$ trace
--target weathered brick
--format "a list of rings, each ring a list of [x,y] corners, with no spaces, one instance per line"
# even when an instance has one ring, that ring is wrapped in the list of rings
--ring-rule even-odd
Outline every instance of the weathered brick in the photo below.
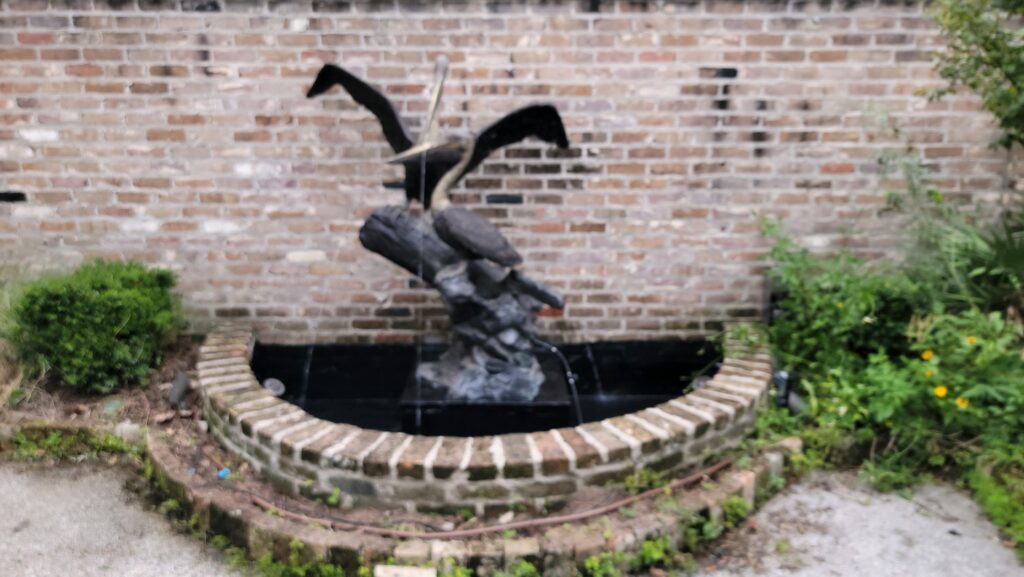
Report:
[[[378,445],[365,458],[363,462],[363,472],[368,475],[373,476],[388,476],[390,473],[389,461],[395,451],[399,449],[409,438],[406,434],[396,433],[388,436],[386,440]]]
[[[494,458],[492,448],[494,437],[477,437],[472,439],[472,451],[467,470],[469,481],[476,481],[492,479],[496,478],[498,474],[498,468]]]
[[[928,64],[942,37],[918,3],[834,4],[781,13],[773,3],[748,4],[696,0],[670,12],[651,2],[600,2],[600,18],[566,2],[535,10],[524,3],[477,0],[435,6],[422,18],[392,18],[387,11],[425,9],[422,2],[359,3],[319,0],[306,6],[326,17],[297,17],[294,2],[141,0],[137,2],[16,0],[1,5],[0,26],[9,41],[0,51],[5,70],[0,90],[9,100],[0,124],[18,127],[0,137],[0,188],[28,192],[29,202],[0,219],[0,251],[5,264],[62,265],[48,248],[59,235],[69,239],[59,257],[71,261],[96,254],[169,266],[179,272],[184,303],[194,329],[203,330],[219,317],[258,321],[263,337],[283,341],[412,341],[421,331],[439,335],[449,326],[435,293],[419,290],[420,300],[402,303],[379,298],[406,287],[407,273],[382,265],[357,246],[358,215],[400,198],[378,187],[401,173],[379,162],[390,152],[375,120],[339,89],[313,101],[296,100],[322,61],[344,61],[386,92],[415,130],[426,105],[430,58],[450,52],[453,68],[444,110],[444,123],[481,128],[526,100],[556,100],[574,146],[564,152],[531,140],[494,155],[456,191],[457,201],[488,214],[526,255],[532,274],[562,290],[571,306],[564,311],[546,310],[538,323],[544,334],[594,340],[707,335],[732,318],[753,318],[763,310],[759,234],[752,213],[782,217],[794,238],[810,237],[824,250],[846,244],[862,256],[898,256],[902,222],[897,214],[879,212],[893,183],[880,180],[874,159],[894,143],[862,116],[876,102],[929,163],[939,188],[963,192],[968,203],[995,196],[1020,177],[1024,164],[985,148],[996,135],[988,114],[969,94],[928,104],[914,93],[942,82]],[[389,34],[417,50],[392,50],[365,38],[367,12],[385,8]],[[141,189],[127,183],[154,177],[153,163],[177,175],[165,187]],[[472,59],[495,52],[510,54],[515,71]],[[522,51],[518,43],[529,30],[544,30],[534,40],[547,51]],[[227,11],[205,32],[202,11],[214,7]],[[682,302],[653,304],[628,299],[671,294]],[[466,32],[467,14],[480,14],[479,29]],[[315,263],[288,260],[288,253],[317,256]],[[60,128],[49,129],[54,109],[61,110]],[[657,89],[631,93],[628,86],[657,84]],[[56,184],[72,172],[80,183]]]
[[[468,440],[461,438],[445,437],[432,465],[432,475],[437,479],[448,479],[457,471],[463,460],[465,453]]]
[[[542,475],[559,475],[568,473],[569,469],[569,461],[565,452],[550,432],[531,433],[531,435],[537,448],[541,455],[541,462],[540,467]]]
[[[627,443],[604,427],[601,423],[588,423],[579,427],[578,430],[584,438],[589,437],[595,441],[604,448],[605,454],[608,462],[620,461],[626,459],[631,453],[631,448]]]

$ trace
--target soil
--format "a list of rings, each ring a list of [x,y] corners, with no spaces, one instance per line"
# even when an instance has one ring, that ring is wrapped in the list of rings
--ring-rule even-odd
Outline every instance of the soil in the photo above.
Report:
[[[200,341],[193,337],[181,337],[170,346],[161,366],[151,372],[146,385],[129,386],[107,395],[98,395],[63,387],[53,379],[42,379],[21,385],[27,394],[13,408],[26,417],[50,420],[102,422],[115,423],[125,421],[142,424],[152,424],[156,418],[170,410],[165,398],[170,388],[170,382],[178,371],[184,371],[192,380],[196,377],[194,369],[198,356]],[[192,392],[188,406],[196,406],[196,393]],[[0,383],[4,382],[2,378],[3,359],[0,357]],[[191,417],[200,419],[202,415],[192,412]]]

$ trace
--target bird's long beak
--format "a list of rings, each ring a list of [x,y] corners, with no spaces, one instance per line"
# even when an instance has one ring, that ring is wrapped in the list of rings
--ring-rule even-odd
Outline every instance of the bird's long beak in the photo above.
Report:
[[[449,59],[444,55],[439,55],[436,60],[435,71],[434,87],[431,94],[431,101],[428,110],[428,116],[426,130],[424,135],[436,135],[439,131],[439,111],[440,103],[443,93],[443,89],[448,72],[448,67]],[[427,141],[431,138],[422,138],[423,141]]]
[[[460,142],[443,141],[438,142],[425,142],[414,146],[398,154],[387,159],[386,162],[390,164],[401,163],[411,159],[416,158],[421,155],[440,150],[451,149],[457,149],[461,148]]]

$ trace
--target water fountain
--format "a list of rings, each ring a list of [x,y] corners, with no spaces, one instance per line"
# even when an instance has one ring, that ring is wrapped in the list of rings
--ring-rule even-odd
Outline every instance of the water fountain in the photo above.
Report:
[[[451,321],[452,345],[279,345],[253,342],[251,330],[224,329],[211,333],[198,369],[212,434],[285,491],[317,496],[340,492],[341,504],[385,503],[423,511],[468,506],[482,513],[506,510],[512,502],[548,508],[566,502],[580,487],[618,481],[642,468],[689,471],[723,448],[736,445],[751,427],[756,407],[766,394],[770,364],[754,350],[749,358],[725,358],[707,341],[604,342],[556,346],[541,340],[534,324],[543,307],[562,309],[565,300],[556,290],[522,272],[522,257],[495,226],[477,213],[452,203],[447,191],[496,149],[533,137],[565,149],[570,144],[557,109],[548,104],[529,105],[504,117],[472,137],[441,134],[438,110],[448,63],[441,59],[426,124],[416,141],[408,134],[394,107],[381,93],[340,67],[325,65],[307,95],[314,98],[337,84],[378,118],[395,155],[390,161],[405,166],[405,204],[375,209],[358,232],[362,246],[397,265],[437,291]],[[280,399],[261,385],[268,381],[285,390]]]

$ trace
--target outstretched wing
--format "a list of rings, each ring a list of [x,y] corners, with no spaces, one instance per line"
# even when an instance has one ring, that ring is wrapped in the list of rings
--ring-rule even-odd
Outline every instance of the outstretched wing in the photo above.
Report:
[[[325,92],[336,84],[340,84],[351,96],[356,102],[370,110],[379,120],[385,137],[395,152],[401,152],[411,147],[413,143],[391,102],[382,94],[360,79],[341,68],[327,63],[320,71],[314,83],[307,94],[307,98],[313,98]]]
[[[472,158],[461,174],[466,174],[474,169],[488,156],[497,149],[520,141],[531,136],[556,145],[561,148],[567,148],[569,144],[563,123],[555,107],[551,105],[533,105],[516,110],[488,127],[477,137]]]

